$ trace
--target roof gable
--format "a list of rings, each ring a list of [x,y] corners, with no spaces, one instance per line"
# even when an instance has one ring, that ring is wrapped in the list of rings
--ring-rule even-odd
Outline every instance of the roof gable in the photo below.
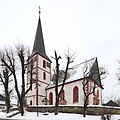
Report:
[[[91,80],[92,80],[101,87],[102,87],[100,76],[98,63],[97,58],[96,58],[90,70],[89,76]]]

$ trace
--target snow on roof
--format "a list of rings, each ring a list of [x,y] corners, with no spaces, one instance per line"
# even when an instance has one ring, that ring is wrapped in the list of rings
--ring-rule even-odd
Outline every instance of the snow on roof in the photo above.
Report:
[[[96,56],[95,58],[93,58],[89,60],[83,62],[72,67],[70,67],[72,68],[68,70],[68,76],[65,82],[66,83],[72,82],[83,78],[84,77],[88,77],[88,75],[91,79],[91,80],[95,82],[100,86],[101,86],[101,82],[100,79],[99,75],[99,71],[98,64]],[[63,75],[64,73],[65,72],[60,72],[59,77],[59,85],[62,84],[63,76],[65,75]],[[52,80],[53,81],[52,83],[54,84],[50,84],[48,87],[48,88],[53,87],[55,86],[54,82],[55,84],[55,75],[53,75],[54,77]],[[98,82],[94,81],[98,78],[99,78],[97,81]],[[61,73],[62,73],[63,73],[62,75]]]
[[[70,78],[65,81],[67,82],[75,80],[80,79],[84,77],[84,72],[86,68],[85,77],[88,77],[90,73],[90,69],[91,69],[96,59],[97,58],[93,58],[91,59],[76,65],[72,67],[73,68],[69,70],[68,73],[70,77]]]

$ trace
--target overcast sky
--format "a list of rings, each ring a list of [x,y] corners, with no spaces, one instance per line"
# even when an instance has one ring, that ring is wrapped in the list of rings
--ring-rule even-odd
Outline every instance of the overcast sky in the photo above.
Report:
[[[76,51],[77,57],[75,63],[77,64],[82,62],[85,60],[90,59],[94,57],[98,57],[98,61],[100,65],[105,65],[110,75],[105,79],[103,83],[105,88],[104,92],[107,97],[109,92],[110,95],[112,91],[116,91],[114,86],[117,82],[116,73],[118,68],[120,67],[117,60],[120,59],[120,0],[0,0],[0,43],[1,41],[0,47],[2,48],[5,46],[13,45],[18,42],[22,42],[30,46],[31,50],[33,45],[37,27],[39,14],[38,13],[38,8],[40,4],[41,10],[41,19],[44,39],[46,50],[48,56],[54,56],[54,50],[57,50],[60,55],[63,56],[65,50],[69,48],[72,52]]]

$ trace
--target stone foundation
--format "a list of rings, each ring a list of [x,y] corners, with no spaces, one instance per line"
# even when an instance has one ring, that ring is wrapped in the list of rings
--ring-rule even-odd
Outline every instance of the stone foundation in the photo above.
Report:
[[[87,110],[87,114],[90,115],[97,115],[112,114],[119,114],[120,116],[120,107],[107,107],[103,106],[105,107],[101,106],[88,106]],[[81,106],[66,106],[60,105],[58,111],[64,113],[75,113],[82,114],[83,112],[83,107]],[[38,112],[36,111],[41,112],[54,112],[54,106],[50,105],[52,106],[48,105],[50,106],[37,106],[39,107],[35,106],[29,106],[25,109],[27,109],[27,111],[32,112]]]

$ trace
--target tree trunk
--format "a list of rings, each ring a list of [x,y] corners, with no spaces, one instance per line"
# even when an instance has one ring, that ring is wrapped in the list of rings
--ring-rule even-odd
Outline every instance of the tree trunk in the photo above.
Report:
[[[86,117],[86,111],[87,107],[85,103],[84,102],[83,113],[83,117]]]
[[[84,104],[83,109],[83,117],[86,117],[86,113],[88,102],[88,96],[85,96]]]
[[[55,113],[53,114],[58,115],[58,108],[59,100],[57,95],[56,97],[55,108],[54,109]]]
[[[60,61],[58,60],[62,58],[59,56],[57,56],[57,52],[55,50],[55,54],[56,66],[56,71],[55,69],[56,74],[56,78],[55,81],[56,79],[55,84],[55,95],[56,97],[55,102],[55,106],[54,111],[55,113],[53,114],[58,115],[58,111],[59,99],[60,95],[63,90],[66,78],[67,78],[67,74],[68,68],[70,63],[74,61],[72,60],[71,60],[73,56],[73,54],[71,57],[68,50],[68,55],[66,55],[67,61],[66,69],[65,70],[65,74],[63,78],[63,81],[61,89],[60,89],[58,93],[58,85],[59,81],[58,80],[60,76],[59,75],[59,71],[60,73],[59,67],[60,65],[58,61]]]
[[[25,115],[24,114],[24,103],[22,98],[21,97],[19,109],[20,109],[21,116]]]
[[[6,99],[6,113],[9,113],[10,111],[10,101],[9,103]]]
[[[5,91],[5,95],[6,101],[5,99],[6,107],[6,113],[9,113],[10,111],[10,98],[7,88]]]
[[[9,113],[10,111],[10,101],[8,100],[6,100],[6,113]]]

